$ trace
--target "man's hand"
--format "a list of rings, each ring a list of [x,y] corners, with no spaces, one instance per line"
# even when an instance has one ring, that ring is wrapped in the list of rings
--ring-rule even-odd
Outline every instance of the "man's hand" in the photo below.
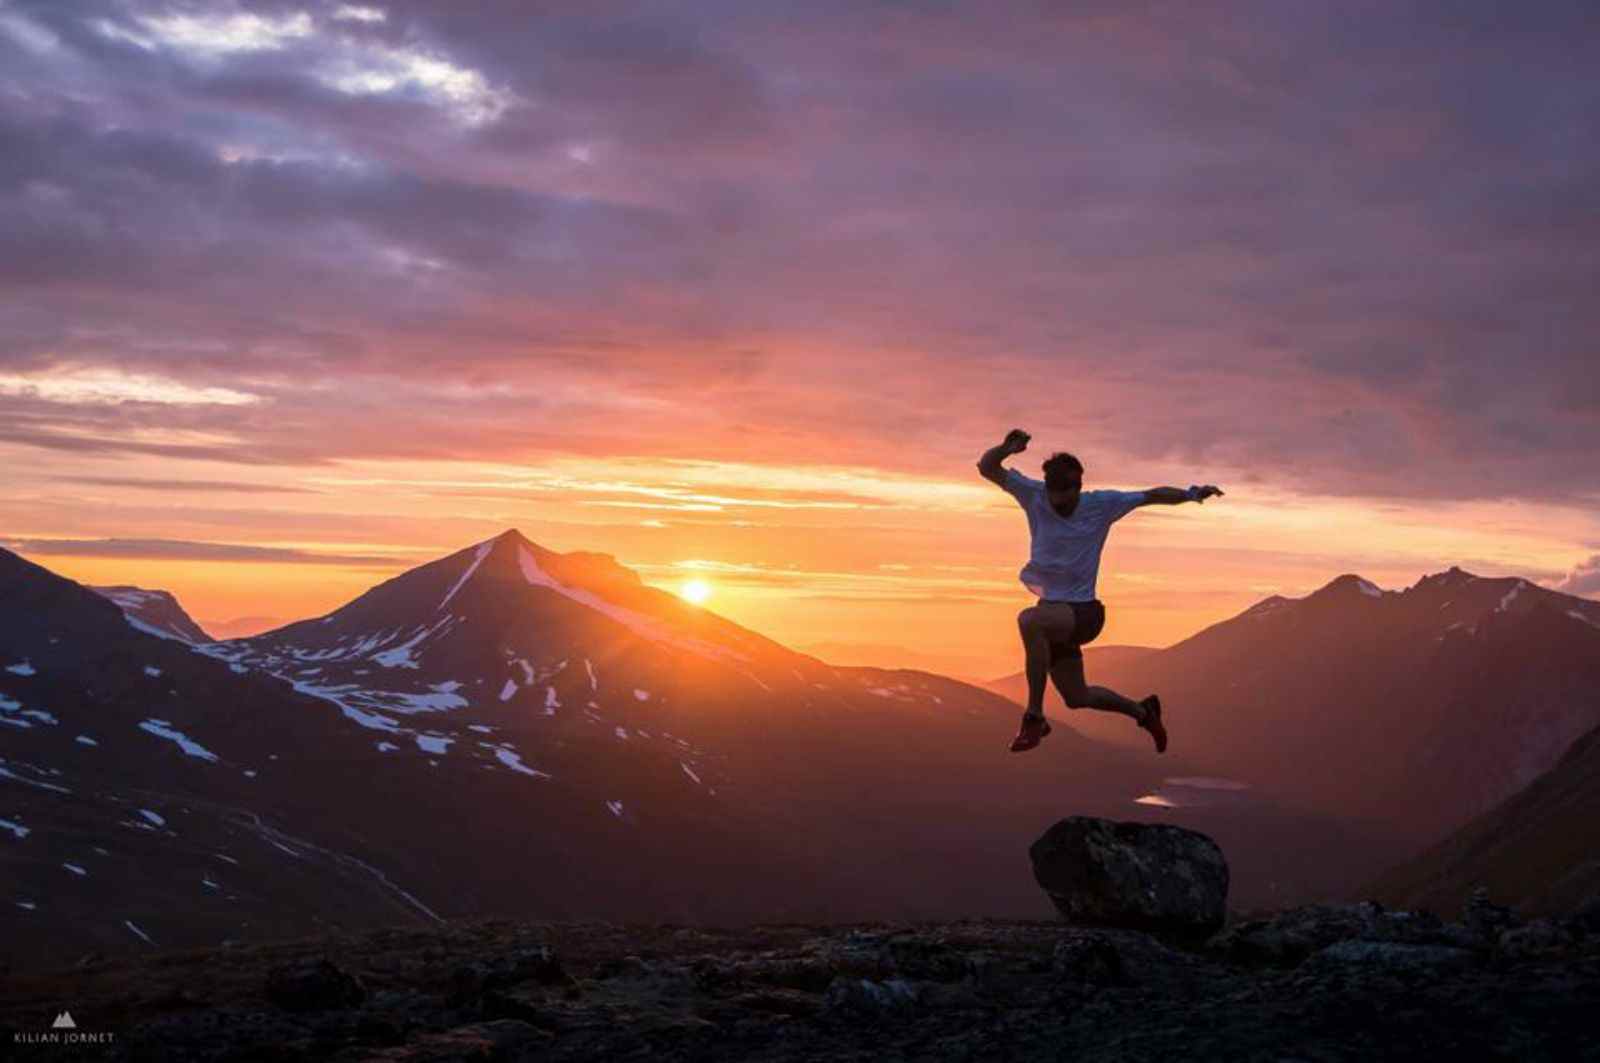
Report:
[[[1001,463],[1005,458],[1024,450],[1031,438],[1029,434],[1020,429],[1013,429],[1008,433],[1003,441],[990,449],[979,459],[978,466],[981,475],[1002,487],[1006,486],[1006,473]]]
[[[1191,485],[1188,492],[1190,497],[1197,502],[1203,503],[1206,498],[1214,496],[1221,496],[1225,493],[1218,487],[1214,485]]]

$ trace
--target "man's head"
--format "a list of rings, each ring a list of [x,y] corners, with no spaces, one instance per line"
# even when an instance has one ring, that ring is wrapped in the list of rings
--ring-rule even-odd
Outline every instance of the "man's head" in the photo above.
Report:
[[[1069,511],[1075,507],[1083,483],[1083,466],[1074,455],[1064,452],[1057,452],[1043,463],[1046,491],[1050,501],[1055,507]]]

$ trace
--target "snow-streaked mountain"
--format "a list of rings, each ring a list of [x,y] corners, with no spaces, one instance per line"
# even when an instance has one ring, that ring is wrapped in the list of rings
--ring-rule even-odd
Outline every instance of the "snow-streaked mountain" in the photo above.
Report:
[[[149,590],[132,586],[105,586],[88,588],[107,598],[121,608],[131,623],[150,634],[196,644],[214,641],[185,611],[173,595],[163,590]]]
[[[624,822],[658,830],[664,791],[627,785],[633,764],[752,824],[751,828],[813,871],[813,901],[828,890],[822,864],[848,883],[829,909],[836,912],[1033,911],[1033,883],[981,871],[988,861],[1010,861],[1038,823],[1092,807],[1120,817],[1185,819],[1234,844],[1236,893],[1246,901],[1329,894],[1397,854],[1366,828],[1285,809],[1265,786],[1235,807],[1173,807],[1135,801],[1158,792],[1166,779],[1217,774],[1183,757],[1154,758],[1149,748],[1113,751],[1082,739],[1061,716],[1043,754],[1018,758],[1006,749],[1019,717],[1013,705],[972,685],[921,672],[828,666],[651,586],[604,554],[550,552],[511,531],[390,579],[330,615],[206,649],[240,667],[269,672],[334,705],[376,748],[452,771],[502,763],[513,752],[521,766],[550,776],[550,786],[599,787],[592,806]],[[903,876],[924,867],[929,881],[908,895]],[[1326,855],[1335,836],[1357,849],[1338,861]]]
[[[244,675],[198,653],[173,633],[152,634],[99,594],[0,549],[0,860],[0,947],[17,966],[67,964],[89,949],[104,951],[289,935],[326,925],[432,918],[425,907],[363,859],[360,844],[324,817],[287,814],[280,797],[299,785],[298,751],[313,751],[314,772],[350,753],[326,727],[321,702],[295,695],[272,677]]]
[[[1356,575],[1344,575],[1302,599],[1274,596],[1173,646],[1130,662],[1108,661],[1090,669],[1089,681],[1139,693],[1160,692],[1174,749],[1211,763],[1223,774],[1273,788],[1314,808],[1383,820],[1419,844],[1432,841],[1515,793],[1553,765],[1575,739],[1600,724],[1600,604],[1545,589],[1519,578],[1482,578],[1453,567],[1402,590],[1385,590]]]
[[[192,644],[154,632],[98,595],[6,553],[0,609],[0,800],[0,843],[18,874],[3,930],[18,949],[240,940],[318,919],[349,924],[488,915],[714,922],[1051,915],[1026,866],[1027,845],[1065,813],[1176,821],[1212,833],[1229,853],[1238,905],[1336,895],[1401,857],[1353,824],[1297,811],[1259,784],[1230,802],[1173,800],[1218,771],[1185,757],[1105,748],[1076,735],[1062,717],[1042,749],[1021,757],[1007,752],[1018,711],[998,695],[929,673],[829,666],[656,589],[603,554],[555,554],[511,531],[389,579],[333,613],[248,639]],[[231,885],[200,867],[226,856],[249,868],[250,887],[191,904]],[[129,855],[96,871],[78,849]],[[61,875],[97,884],[94,894],[56,890]]]

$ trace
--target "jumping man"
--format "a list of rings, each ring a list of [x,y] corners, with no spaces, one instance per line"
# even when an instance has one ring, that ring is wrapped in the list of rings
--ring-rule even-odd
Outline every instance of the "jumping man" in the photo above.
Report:
[[[977,463],[980,473],[1013,496],[1026,512],[1032,541],[1030,560],[1020,573],[1021,582],[1040,600],[1017,617],[1025,654],[1028,701],[1019,732],[1009,748],[1016,753],[1034,748],[1051,730],[1042,710],[1047,673],[1070,709],[1091,708],[1126,714],[1151,734],[1158,754],[1168,747],[1159,698],[1153,694],[1138,703],[1108,688],[1085,685],[1081,646],[1095,639],[1104,627],[1105,609],[1094,593],[1102,549],[1111,524],[1141,505],[1198,502],[1224,493],[1214,485],[1192,485],[1186,490],[1167,486],[1132,492],[1109,490],[1082,491],[1083,466],[1072,454],[1058,452],[1043,463],[1043,483],[1001,466],[1006,457],[1024,451],[1031,437],[1021,429],[1012,429],[1002,443],[988,450]]]

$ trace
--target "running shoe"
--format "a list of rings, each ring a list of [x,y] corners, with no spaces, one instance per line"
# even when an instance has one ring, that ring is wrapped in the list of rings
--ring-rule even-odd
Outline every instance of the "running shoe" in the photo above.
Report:
[[[1041,715],[1036,717],[1029,714],[1024,714],[1021,726],[1010,747],[1011,752],[1020,752],[1035,748],[1045,736],[1051,733],[1051,728],[1047,720]]]
[[[1165,753],[1168,742],[1168,737],[1161,718],[1161,706],[1159,697],[1153,694],[1139,702],[1145,710],[1145,718],[1138,723],[1139,727],[1148,731],[1152,735],[1157,753]]]

